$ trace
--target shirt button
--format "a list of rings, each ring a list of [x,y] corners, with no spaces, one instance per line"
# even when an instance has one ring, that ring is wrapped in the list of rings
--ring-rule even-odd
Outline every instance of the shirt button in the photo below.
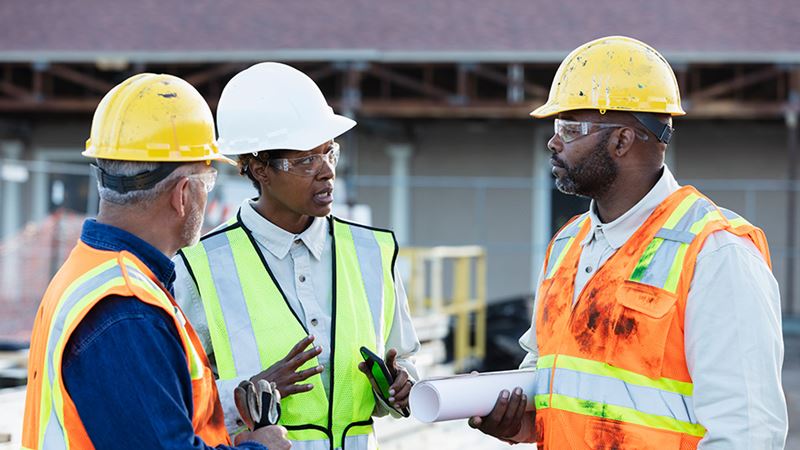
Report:
[[[317,326],[318,324],[318,320],[316,319],[312,319],[311,321],[311,325],[313,326]]]
[[[304,275],[300,275],[299,277],[299,281],[302,282],[303,282],[307,279],[306,278]]]
[[[586,266],[585,271],[587,273],[591,273],[593,270],[594,269],[590,266]]]

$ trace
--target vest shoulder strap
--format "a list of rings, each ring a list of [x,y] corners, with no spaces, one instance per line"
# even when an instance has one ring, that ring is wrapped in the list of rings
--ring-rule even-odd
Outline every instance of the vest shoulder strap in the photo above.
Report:
[[[545,265],[543,269],[545,274],[545,279],[552,277],[560,263],[573,244],[583,225],[589,218],[589,211],[580,215],[577,215],[572,218],[559,230],[549,244],[545,258]]]

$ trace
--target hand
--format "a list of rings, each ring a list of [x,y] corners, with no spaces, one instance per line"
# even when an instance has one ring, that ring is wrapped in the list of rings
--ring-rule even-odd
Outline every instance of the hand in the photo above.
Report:
[[[263,444],[270,450],[289,450],[291,447],[291,442],[286,438],[287,434],[287,430],[283,427],[278,425],[265,426],[254,431],[244,431],[238,434],[235,439],[235,446],[244,442],[253,441]]]
[[[521,428],[527,403],[527,396],[523,393],[521,388],[517,387],[510,396],[507,390],[502,390],[493,409],[487,416],[483,417],[476,416],[469,419],[468,423],[470,427],[475,428],[486,434],[490,435],[503,440],[507,440],[519,433]]]
[[[398,410],[404,408],[408,407],[408,400],[412,384],[407,371],[396,363],[397,352],[396,349],[390,349],[387,354],[385,362],[394,381],[390,387],[389,393],[391,396],[388,400],[391,405]],[[368,373],[366,363],[362,362],[358,365],[359,370],[369,377],[373,376]]]
[[[306,380],[312,376],[323,372],[323,366],[319,365],[302,371],[297,371],[300,367],[308,361],[318,356],[322,350],[320,346],[305,350],[314,340],[314,336],[307,336],[298,342],[289,352],[285,357],[257,375],[253,376],[250,380],[255,383],[261,379],[274,383],[280,393],[282,398],[295,394],[309,391],[314,388],[312,384],[296,384]]]

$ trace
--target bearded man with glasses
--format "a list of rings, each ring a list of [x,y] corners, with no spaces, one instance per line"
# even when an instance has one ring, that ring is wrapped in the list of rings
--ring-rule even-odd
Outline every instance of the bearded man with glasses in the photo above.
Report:
[[[520,367],[537,369],[534,398],[527,398],[519,388],[501,392],[493,412],[484,417],[471,417],[469,425],[507,442],[537,442],[540,449],[783,449],[787,431],[787,409],[780,381],[783,352],[779,287],[771,271],[769,251],[764,233],[739,215],[718,206],[692,186],[680,186],[663,161],[673,131],[671,117],[683,115],[677,81],[669,64],[654,48],[634,39],[614,35],[587,43],[570,52],[555,74],[547,103],[532,112],[535,118],[555,117],[554,134],[547,144],[558,190],[592,199],[589,211],[570,220],[550,242],[539,278],[531,329],[519,339],[527,354]]]
[[[353,127],[355,121],[333,113],[315,82],[300,71],[280,63],[259,63],[234,76],[223,90],[216,113],[221,153],[237,157],[241,174],[249,178],[260,195],[244,201],[234,218],[202,238],[199,244],[182,250],[176,260],[176,298],[197,330],[213,366],[229,431],[234,435],[242,428],[231,392],[243,380],[275,382],[283,398],[280,424],[286,427],[294,448],[313,450],[377,448],[372,429],[372,415],[396,414],[408,405],[408,396],[416,371],[410,359],[420,348],[409,314],[405,293],[394,263],[398,248],[392,232],[350,223],[331,215],[336,169],[341,147],[333,140]],[[358,349],[363,347],[383,356],[394,379],[388,405],[374,395]]]

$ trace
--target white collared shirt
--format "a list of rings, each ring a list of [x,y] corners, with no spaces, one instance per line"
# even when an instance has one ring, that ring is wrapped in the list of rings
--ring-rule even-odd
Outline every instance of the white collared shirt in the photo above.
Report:
[[[757,248],[748,240],[723,231],[710,234],[699,253],[685,311],[684,338],[687,365],[694,384],[694,410],[699,422],[708,430],[698,447],[702,450],[769,449],[783,449],[788,427],[787,409],[781,383],[783,355],[780,297],[778,284]],[[582,248],[575,283],[574,303],[591,277],[640,227],[660,203],[680,187],[668,168],[664,166],[663,174],[654,187],[632,208],[612,222],[602,223],[597,215],[594,200],[590,206],[591,230],[581,244]],[[535,367],[538,356],[534,313],[531,327],[520,339],[520,345],[528,352],[520,367]],[[529,443],[531,434],[523,432],[519,436]],[[542,279],[540,273],[537,291]]]
[[[283,291],[290,306],[309,332],[315,336],[314,345],[323,347],[317,361],[325,368],[322,374],[323,387],[329,392],[329,372],[331,328],[332,247],[328,219],[323,217],[314,218],[310,226],[299,234],[288,232],[272,223],[257,212],[249,199],[240,206],[240,215],[243,225],[250,230],[277,282]],[[397,363],[407,370],[412,378],[419,379],[412,356],[419,350],[420,346],[409,312],[407,299],[399,273],[395,270],[395,288],[396,304],[393,322],[387,338],[386,349],[395,348],[398,352]],[[174,260],[176,267],[175,298],[194,328],[204,348],[211,349],[211,341],[206,316],[199,293],[181,258],[177,256]],[[229,431],[238,427],[234,422],[238,415],[233,398],[233,390],[228,387],[237,385],[240,380],[220,384],[220,397]],[[386,413],[385,409],[377,411],[379,415]],[[209,359],[213,362],[212,352]]]

